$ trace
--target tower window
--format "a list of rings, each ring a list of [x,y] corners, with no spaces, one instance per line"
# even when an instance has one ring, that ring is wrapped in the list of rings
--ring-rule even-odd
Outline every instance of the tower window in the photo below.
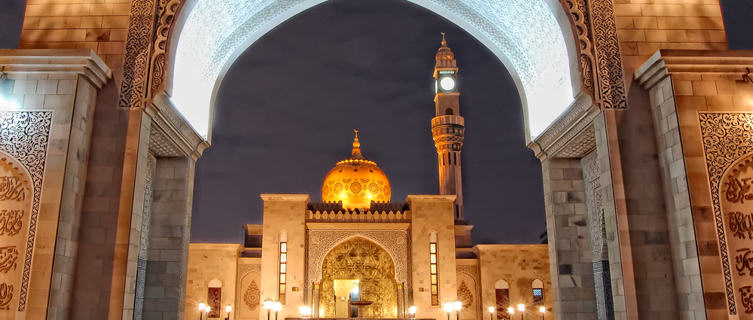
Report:
[[[279,252],[280,256],[279,261],[279,287],[278,300],[281,304],[285,304],[286,300],[286,281],[287,267],[286,269],[287,261],[287,242],[280,242]]]
[[[431,298],[431,302],[432,306],[439,306],[438,289],[438,278],[437,243],[436,234],[432,233],[430,237],[429,249],[430,257],[430,270]]]
[[[453,115],[453,110],[451,108],[447,108],[445,111],[445,115]]]

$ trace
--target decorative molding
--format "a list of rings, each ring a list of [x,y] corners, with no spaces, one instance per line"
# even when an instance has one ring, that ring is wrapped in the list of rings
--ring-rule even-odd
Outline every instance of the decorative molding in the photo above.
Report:
[[[184,0],[132,0],[131,6],[123,69],[123,78],[119,98],[119,106],[126,108],[146,108],[153,97],[164,88],[170,36],[177,13],[183,5]]]
[[[209,145],[188,123],[177,111],[163,91],[153,97],[152,103],[148,104],[145,110],[152,120],[152,126],[150,134],[150,149],[157,157],[172,157],[187,156],[197,159]]]
[[[551,157],[583,157],[595,148],[595,137],[592,123],[595,118],[600,115],[600,111],[593,102],[592,98],[586,94],[580,94],[567,111],[540,135],[533,141],[528,144],[528,147],[533,150],[537,157],[541,160]]]
[[[401,223],[410,221],[410,211],[388,211],[374,211],[359,212],[351,211],[336,211],[325,212],[306,210],[306,222],[370,222],[393,223]]]
[[[726,76],[742,80],[742,76],[747,73],[747,68],[753,68],[753,51],[740,50],[726,51],[696,50],[667,50],[661,49],[652,56],[640,67],[635,72],[634,76],[643,88],[648,89],[669,75],[676,74],[710,73],[719,76]]]
[[[8,76],[12,78],[17,75],[25,77],[35,74],[78,74],[91,83],[100,90],[104,85],[112,76],[112,72],[105,62],[92,51],[89,49],[0,49],[0,66],[4,67],[4,71]]]
[[[408,277],[409,273],[408,266],[408,230],[356,230],[309,230],[307,243],[308,249],[308,282],[315,281],[320,281],[322,276],[322,264],[324,258],[330,250],[346,240],[356,237],[361,237],[370,240],[382,247],[389,253],[393,260],[395,267],[395,280],[399,283],[403,282],[408,283]]]
[[[737,160],[753,151],[753,129],[750,125],[753,121],[753,113],[724,113],[700,112],[699,119],[703,140],[704,152],[708,173],[714,218],[720,253],[724,281],[728,305],[728,311],[730,315],[737,315],[737,310],[727,240],[725,233],[721,204],[720,193],[723,175]]]
[[[578,45],[578,58],[581,74],[581,82],[584,90],[593,96],[595,104],[601,109],[627,109],[627,100],[622,61],[617,34],[613,0],[559,0],[565,10],[569,13],[570,19]]]
[[[52,111],[0,111],[0,150],[16,159],[31,175],[33,190],[33,198],[24,258],[24,264],[19,295],[18,312],[25,311],[32,260],[40,207],[43,176],[52,121]]]

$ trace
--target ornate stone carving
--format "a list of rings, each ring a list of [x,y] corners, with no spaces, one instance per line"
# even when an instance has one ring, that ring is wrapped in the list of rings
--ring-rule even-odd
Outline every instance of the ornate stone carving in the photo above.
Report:
[[[461,282],[458,288],[458,292],[457,294],[459,301],[461,301],[464,309],[466,309],[470,308],[473,304],[474,299],[474,295],[473,293],[465,281],[461,281]]]
[[[11,269],[16,270],[17,265],[17,261],[19,252],[15,246],[7,246],[5,247],[0,247],[0,272],[4,273],[8,273]]]
[[[560,0],[561,4],[570,15],[571,21],[578,44],[579,60],[581,71],[581,80],[584,90],[591,93],[597,106],[603,109],[623,109],[627,107],[625,86],[621,54],[620,52],[615,21],[613,0],[603,0],[599,1],[587,0]]]
[[[251,310],[255,310],[259,306],[260,300],[260,294],[258,286],[254,280],[252,280],[245,291],[244,290],[243,300],[247,307]]]
[[[31,176],[32,194],[31,214],[29,218],[28,231],[25,242],[24,265],[20,287],[18,307],[18,311],[25,311],[34,244],[40,204],[43,175],[47,152],[47,148],[52,119],[53,111],[1,111],[0,116],[0,151],[9,155],[19,162]]]
[[[166,72],[167,50],[169,46],[170,34],[176,14],[185,0],[133,0],[131,4],[131,9],[124,61],[123,76],[118,104],[122,107],[135,108],[143,108],[159,90],[164,89],[165,76]]]
[[[335,300],[328,298],[337,296],[345,300],[350,289],[346,287],[345,293],[336,290],[337,286],[334,280],[358,281],[359,295],[362,300],[372,301],[371,305],[363,310],[365,318],[395,318],[397,314],[397,288],[395,280],[395,269],[393,260],[389,253],[375,243],[362,237],[356,237],[340,243],[327,254],[322,265],[321,298],[321,305],[327,317],[335,317]]]
[[[0,310],[10,310],[10,304],[13,298],[13,293],[14,289],[13,285],[4,283],[0,283]]]
[[[17,209],[17,210],[0,209],[0,235],[4,235],[13,236],[19,233],[23,225],[23,218],[25,214],[24,210]]]
[[[751,125],[753,118],[753,113],[709,113],[703,112],[699,114],[699,118],[703,140],[704,152],[707,166],[714,216],[714,221],[717,234],[725,284],[729,315],[738,315],[738,310],[735,297],[735,289],[733,285],[732,268],[731,268],[726,231],[721,202],[723,179],[725,172],[737,161],[753,151],[753,129]]]
[[[358,236],[370,240],[386,249],[395,263],[395,279],[398,283],[403,282],[408,283],[408,273],[407,269],[408,251],[408,234],[406,230],[310,230],[308,234],[308,281],[320,281],[322,277],[322,267],[324,256],[331,250],[340,243],[350,238]]]
[[[20,177],[16,176],[5,176],[0,178],[0,201],[5,201],[9,200],[14,201],[21,201],[25,200],[27,190],[24,182]]]

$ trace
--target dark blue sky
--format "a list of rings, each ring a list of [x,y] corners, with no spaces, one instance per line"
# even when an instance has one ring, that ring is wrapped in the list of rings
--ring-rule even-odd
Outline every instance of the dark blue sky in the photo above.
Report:
[[[212,145],[197,164],[192,231],[192,242],[242,241],[241,225],[261,221],[260,193],[309,193],[315,201],[319,200],[321,180],[335,162],[349,155],[353,127],[360,129],[364,155],[378,163],[392,181],[393,201],[403,201],[406,194],[437,193],[436,155],[428,123],[433,114],[432,68],[441,30],[447,32],[449,44],[455,52],[460,67],[461,111],[466,118],[467,132],[463,154],[466,218],[476,225],[474,235],[476,242],[537,242],[539,234],[545,229],[539,162],[524,145],[520,101],[507,71],[488,50],[456,26],[430,12],[403,1],[334,0],[308,10],[277,27],[251,46],[232,67],[220,90]],[[722,7],[731,49],[753,49],[750,24],[753,13],[753,1],[723,0]],[[25,0],[0,0],[0,49],[17,47]]]

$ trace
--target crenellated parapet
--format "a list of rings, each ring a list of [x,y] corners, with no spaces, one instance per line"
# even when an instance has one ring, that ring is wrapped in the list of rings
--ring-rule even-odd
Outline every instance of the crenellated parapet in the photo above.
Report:
[[[306,210],[306,220],[309,222],[377,222],[381,223],[400,222],[405,222],[410,220],[410,211],[371,211],[361,212],[354,210],[328,211],[316,211]]]

